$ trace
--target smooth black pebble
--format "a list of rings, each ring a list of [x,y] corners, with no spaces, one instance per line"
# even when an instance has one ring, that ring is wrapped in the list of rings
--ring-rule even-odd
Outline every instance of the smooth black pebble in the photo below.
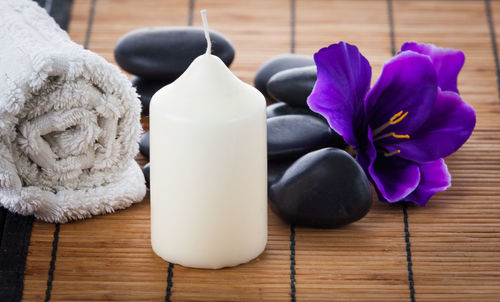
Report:
[[[313,57],[295,54],[284,54],[272,58],[264,63],[258,70],[254,80],[254,84],[257,89],[267,97],[269,97],[267,90],[267,84],[270,78],[275,74],[281,71],[292,68],[299,67],[310,66],[314,66],[315,64]]]
[[[148,130],[147,132],[143,134],[139,142],[139,150],[141,154],[148,158],[149,158],[150,152],[150,133]]]
[[[284,70],[273,75],[269,80],[267,84],[267,90],[269,95],[276,100],[287,103],[292,106],[308,108],[307,101],[308,96],[310,95],[316,82],[317,77],[316,66],[308,66],[304,67],[301,67]]]
[[[146,79],[135,76],[131,78],[132,85],[136,88],[140,100],[142,105],[142,114],[147,115],[149,114],[149,105],[152,97],[158,90],[171,83],[172,81]]]
[[[149,189],[150,185],[150,163],[147,163],[142,169],[145,178],[146,184],[146,185]]]
[[[321,116],[321,115],[310,110],[309,108],[293,107],[283,102],[277,102],[267,106],[266,111],[267,118],[275,117],[278,116],[296,114],[300,114],[309,115],[317,117],[321,119],[326,123],[328,122]]]
[[[293,163],[296,159],[284,159],[280,160],[268,161],[268,177],[267,175],[268,187],[269,187],[273,184],[280,179],[283,174]]]
[[[279,180],[270,186],[269,191],[270,204],[273,211],[285,221],[301,226],[324,228],[333,228],[357,221],[366,215],[370,209],[372,202],[371,186],[363,170],[351,155],[344,151],[336,148],[325,148],[307,154],[295,161],[284,173]]]
[[[342,138],[320,119],[316,117],[308,115],[288,115],[278,116],[267,119],[267,137],[268,159],[272,160],[286,158],[296,158],[310,151],[316,150],[320,148],[331,146],[337,146],[339,142]]]
[[[192,27],[155,27],[153,28],[142,28],[128,33],[119,40],[114,51],[115,58],[118,64],[125,70],[140,77],[154,79],[162,79],[168,81],[173,81],[183,73],[195,58],[205,53],[207,47],[203,29]],[[221,34],[210,30],[210,38],[212,42],[212,54],[219,57],[229,67],[235,57],[234,49],[228,39]]]

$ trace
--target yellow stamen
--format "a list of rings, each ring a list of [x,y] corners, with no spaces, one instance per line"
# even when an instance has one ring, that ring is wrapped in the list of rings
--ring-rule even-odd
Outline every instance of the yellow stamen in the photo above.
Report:
[[[406,112],[400,111],[391,117],[388,122],[384,123],[384,124],[377,128],[372,132],[372,136],[374,137],[381,133],[382,131],[391,125],[393,125],[401,122],[408,114],[408,112]]]
[[[396,138],[401,138],[401,139],[403,138],[408,139],[411,137],[407,134],[403,135],[399,135],[394,133],[392,133],[392,136]]]
[[[391,125],[396,124],[402,121],[408,114],[408,112],[405,112],[403,115],[403,111],[400,111],[392,117],[391,118],[389,122]]]
[[[391,132],[374,138],[373,140],[374,142],[384,138],[391,137],[397,138],[400,139],[409,139],[410,137],[410,136],[406,134],[404,135],[396,134],[395,132]]]
[[[399,150],[391,151],[393,152],[384,153],[385,158],[386,157],[389,157],[400,153],[402,151],[398,149]]]

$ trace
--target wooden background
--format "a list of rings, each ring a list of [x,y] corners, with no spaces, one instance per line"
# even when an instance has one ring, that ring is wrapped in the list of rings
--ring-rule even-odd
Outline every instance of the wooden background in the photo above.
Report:
[[[213,271],[190,269],[166,263],[153,253],[150,246],[149,217],[149,196],[141,203],[114,214],[58,226],[35,221],[27,260],[23,300],[28,301],[81,301],[85,300],[116,301],[260,301],[264,300],[341,301],[500,301],[500,113],[497,56],[496,49],[500,31],[500,2],[478,1],[349,1],[263,0],[259,1],[203,0],[74,0],[69,30],[71,38],[114,63],[113,49],[118,39],[130,30],[146,26],[201,24],[198,11],[207,8],[210,27],[223,33],[232,41],[236,49],[236,57],[231,70],[243,80],[251,84],[258,68],[264,61],[278,54],[292,52],[311,55],[320,48],[341,40],[356,44],[372,64],[375,80],[380,73],[382,64],[391,57],[391,42],[398,49],[403,42],[412,40],[461,49],[466,53],[467,60],[459,79],[459,87],[463,98],[475,107],[478,118],[476,129],[470,140],[459,152],[447,159],[453,179],[453,187],[435,196],[426,207],[408,206],[407,213],[410,247],[406,242],[403,206],[375,202],[369,214],[359,222],[333,231],[291,227],[269,212],[269,240],[266,251],[252,263],[234,268]],[[144,129],[148,129],[148,119],[143,118]],[[145,159],[138,155],[138,161],[144,165]],[[49,273],[51,259],[55,270]],[[409,273],[409,250],[412,265]],[[295,266],[290,260],[294,252]]]

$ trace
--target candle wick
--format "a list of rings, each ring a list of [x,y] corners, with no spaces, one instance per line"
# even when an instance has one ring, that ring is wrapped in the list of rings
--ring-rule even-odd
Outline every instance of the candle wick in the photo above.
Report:
[[[207,47],[206,54],[210,54],[211,52],[211,42],[208,29],[208,25],[206,13],[206,9],[204,9],[200,11],[202,18],[203,25],[204,29],[205,36],[207,43]]]

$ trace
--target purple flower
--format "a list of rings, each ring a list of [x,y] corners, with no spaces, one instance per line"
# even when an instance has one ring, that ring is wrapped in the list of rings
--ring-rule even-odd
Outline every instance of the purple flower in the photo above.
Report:
[[[371,70],[369,63],[355,46],[341,42],[320,50],[314,57],[317,67],[317,81],[308,101],[310,108],[324,116],[332,128],[344,137],[345,141],[357,150],[357,159],[375,186],[380,199],[392,203],[404,200],[413,202],[423,206],[437,192],[446,190],[450,185],[451,178],[443,158],[455,152],[466,142],[474,128],[476,119],[474,109],[462,100],[457,89],[457,76],[464,63],[465,58],[462,52],[451,49],[443,49],[430,44],[405,43],[401,52],[385,64],[381,76],[370,90]]]

